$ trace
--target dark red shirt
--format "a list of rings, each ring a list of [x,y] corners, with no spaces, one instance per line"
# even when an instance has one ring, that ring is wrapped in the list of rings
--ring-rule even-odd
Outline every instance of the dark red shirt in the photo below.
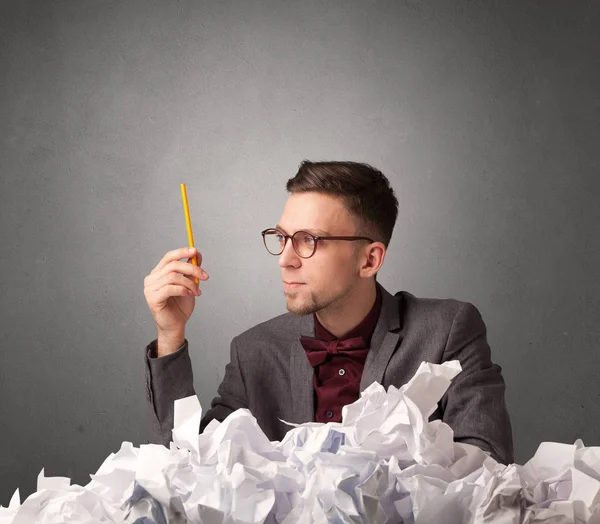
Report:
[[[341,422],[343,406],[353,403],[360,397],[360,383],[366,359],[367,353],[381,310],[382,297],[378,289],[374,306],[361,323],[345,335],[338,339],[322,326],[314,314],[315,338],[326,341],[339,341],[361,336],[364,341],[366,350],[353,350],[343,353],[328,354],[324,362],[314,368],[315,422]]]

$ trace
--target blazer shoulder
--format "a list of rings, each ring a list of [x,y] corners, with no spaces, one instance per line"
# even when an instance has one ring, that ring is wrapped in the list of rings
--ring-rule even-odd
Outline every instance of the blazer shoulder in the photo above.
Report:
[[[312,316],[299,316],[287,313],[278,316],[258,324],[241,333],[235,337],[239,342],[246,343],[253,343],[267,340],[274,341],[295,337],[305,334],[312,321]]]
[[[444,326],[450,327],[456,318],[460,311],[470,314],[480,315],[477,309],[472,303],[449,298],[426,298],[418,297],[405,291],[396,293],[395,298],[400,301],[403,306],[405,324],[420,323],[430,324],[437,327]]]

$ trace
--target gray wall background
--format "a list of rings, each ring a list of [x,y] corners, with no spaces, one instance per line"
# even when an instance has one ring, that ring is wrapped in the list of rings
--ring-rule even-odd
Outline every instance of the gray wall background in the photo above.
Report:
[[[265,253],[259,231],[277,222],[286,198],[284,185],[302,159],[348,159],[373,163],[389,176],[400,200],[400,215],[381,281],[392,292],[404,289],[421,296],[452,297],[475,302],[487,322],[494,358],[504,369],[518,461],[525,462],[544,439],[600,445],[600,244],[599,239],[600,11],[598,2],[448,1],[149,1],[13,0],[0,3],[0,410],[0,503],[5,505],[16,487],[29,495],[40,469],[82,483],[122,441],[146,442],[142,350],[156,333],[143,296],[143,279],[167,250],[187,244],[178,183],[187,182],[195,234],[210,276],[189,327],[197,391],[203,405],[208,405],[222,377],[232,336],[285,310],[276,260]]]

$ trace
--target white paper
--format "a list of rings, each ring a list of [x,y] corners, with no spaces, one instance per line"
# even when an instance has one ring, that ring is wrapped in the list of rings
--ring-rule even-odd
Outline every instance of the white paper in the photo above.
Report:
[[[423,363],[411,381],[399,389],[372,383],[354,404],[344,407],[342,423],[292,425],[282,442],[269,442],[249,410],[238,410],[222,422],[212,421],[200,436],[198,432],[202,411],[196,396],[175,402],[175,424],[171,446],[143,445],[138,448],[126,442],[102,464],[85,487],[70,484],[69,478],[38,476],[38,490],[21,503],[17,490],[7,508],[0,508],[0,524],[128,522],[139,524],[194,523],[200,524],[317,523],[432,523],[455,524],[490,522],[499,523],[600,524],[600,448],[586,448],[580,440],[572,444],[542,443],[534,457],[523,466],[498,464],[488,454],[471,445],[453,442],[453,430],[440,420],[429,423],[428,418],[460,369],[458,361],[438,365]]]

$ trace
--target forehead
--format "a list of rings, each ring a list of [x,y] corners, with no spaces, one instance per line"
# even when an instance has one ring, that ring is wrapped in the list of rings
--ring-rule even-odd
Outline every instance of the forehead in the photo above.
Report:
[[[312,229],[331,234],[342,233],[351,234],[356,228],[356,220],[346,208],[343,200],[339,197],[314,192],[294,193],[289,196],[278,224],[289,233],[302,229],[308,230]]]

